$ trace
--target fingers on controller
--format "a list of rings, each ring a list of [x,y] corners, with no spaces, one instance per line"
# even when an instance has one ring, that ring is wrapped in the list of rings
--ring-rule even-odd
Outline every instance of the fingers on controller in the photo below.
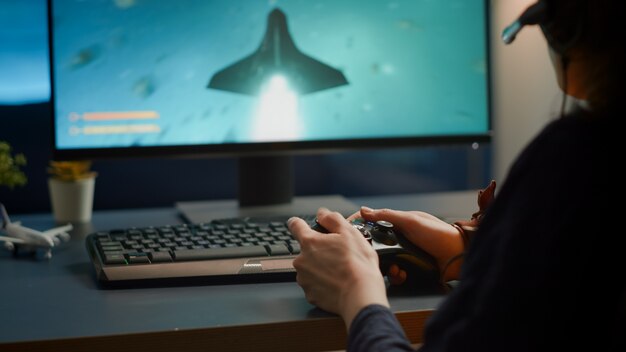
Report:
[[[399,268],[396,264],[392,264],[389,268],[388,273],[388,278],[391,284],[394,285],[400,285],[402,284],[406,281],[407,277],[407,272]]]

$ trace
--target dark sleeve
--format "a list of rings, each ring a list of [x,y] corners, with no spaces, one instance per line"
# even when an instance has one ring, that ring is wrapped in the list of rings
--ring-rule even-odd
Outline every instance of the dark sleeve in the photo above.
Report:
[[[409,342],[402,328],[392,312],[386,307],[379,305],[371,305],[362,309],[353,320],[349,331],[347,351],[355,352],[358,351],[414,351]]]

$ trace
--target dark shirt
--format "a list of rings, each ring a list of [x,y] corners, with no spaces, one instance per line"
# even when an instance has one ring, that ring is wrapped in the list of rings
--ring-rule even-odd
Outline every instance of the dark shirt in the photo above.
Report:
[[[623,237],[624,225],[618,213],[622,201],[621,190],[626,180],[617,170],[625,158],[617,147],[620,138],[615,118],[591,117],[582,112],[552,121],[526,148],[519,156],[493,202],[489,207],[464,260],[459,284],[453,289],[427,322],[421,351],[553,351],[581,349],[597,351],[623,349],[626,328],[624,324],[626,271],[625,256],[618,237]],[[369,306],[362,310],[353,321],[349,334],[348,351],[403,351],[411,348],[391,311],[380,306]]]

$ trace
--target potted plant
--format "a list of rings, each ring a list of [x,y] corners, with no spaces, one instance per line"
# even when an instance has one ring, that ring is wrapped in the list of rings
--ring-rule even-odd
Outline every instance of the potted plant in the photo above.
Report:
[[[51,161],[48,171],[51,175],[49,179],[49,188],[53,214],[57,222],[89,222],[92,216],[93,200],[95,184],[96,172],[91,171],[91,161]]]
[[[4,141],[0,141],[0,186],[5,186],[12,189],[16,186],[24,186],[27,182],[27,176],[19,169],[26,164],[26,159],[24,155],[20,153],[13,155],[11,153],[12,149],[9,143]]]

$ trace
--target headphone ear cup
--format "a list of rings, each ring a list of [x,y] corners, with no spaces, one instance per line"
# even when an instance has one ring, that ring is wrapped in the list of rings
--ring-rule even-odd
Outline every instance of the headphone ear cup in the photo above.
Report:
[[[557,53],[561,55],[565,54],[571,45],[568,45],[555,37],[551,31],[551,24],[541,24],[541,28],[545,38],[549,46]]]
[[[580,40],[585,24],[585,11],[586,0],[573,0],[559,1],[558,8],[556,4],[557,0],[543,0],[548,6],[549,10],[545,20],[540,23],[543,32],[550,47],[563,56],[569,49]]]

